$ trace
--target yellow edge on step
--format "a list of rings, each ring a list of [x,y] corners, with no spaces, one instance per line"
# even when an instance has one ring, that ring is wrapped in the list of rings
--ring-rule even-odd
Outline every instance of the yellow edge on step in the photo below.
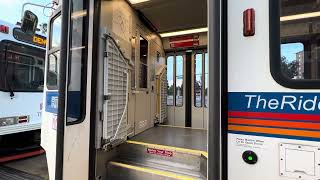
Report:
[[[184,148],[175,147],[171,146],[167,146],[163,145],[155,144],[148,143],[136,141],[127,140],[126,142],[131,144],[135,144],[145,146],[151,148],[161,149],[174,151],[178,152],[191,154],[194,155],[201,156],[201,155],[207,158],[208,158],[208,153],[204,151],[188,149]]]
[[[180,175],[179,175],[172,173],[164,171],[151,169],[146,168],[142,167],[135,166],[121,163],[115,162],[110,162],[110,164],[117,166],[124,167],[122,168],[132,169],[138,171],[144,172],[152,174],[155,174],[161,176],[172,178],[180,180],[196,180],[196,179],[191,177]]]

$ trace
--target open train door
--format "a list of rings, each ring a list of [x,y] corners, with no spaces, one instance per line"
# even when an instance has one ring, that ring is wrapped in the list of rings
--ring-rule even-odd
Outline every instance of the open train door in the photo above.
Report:
[[[90,68],[92,44],[88,43],[88,39],[93,38],[89,31],[89,1],[85,0],[66,0],[60,1],[61,5],[50,19],[49,38],[46,63],[46,73],[43,118],[41,144],[44,148],[46,152],[50,179],[88,179],[89,169],[89,154],[90,124],[89,120],[90,114],[90,100],[91,81],[86,80],[91,78]]]
[[[314,180],[320,178],[320,174],[319,111],[319,91],[320,87],[319,78],[319,45],[320,35],[319,24],[320,20],[319,9],[319,1],[255,0],[228,0],[227,13],[227,28],[228,36],[227,45],[228,79],[228,180],[244,179],[249,180],[282,180],[297,179]]]

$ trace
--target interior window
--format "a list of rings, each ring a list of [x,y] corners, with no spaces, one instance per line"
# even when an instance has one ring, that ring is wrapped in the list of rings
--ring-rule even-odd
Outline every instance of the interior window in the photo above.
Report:
[[[175,84],[176,82],[175,94],[176,98],[175,99],[175,105],[178,106],[183,106],[183,101],[184,91],[183,86],[184,74],[183,76],[184,70],[184,65],[183,56],[181,55],[177,55],[176,58],[176,72],[175,70],[176,75]]]
[[[136,72],[135,74],[136,70],[136,38],[132,38],[131,43],[131,60],[134,64],[134,68],[132,68],[131,73],[131,88],[134,89],[136,88]]]
[[[173,106],[174,104],[174,58],[173,56],[169,56],[167,59],[167,85],[168,83],[167,92],[167,105],[169,106]]]
[[[140,37],[140,67],[139,80],[139,84],[140,88],[148,88],[148,41],[141,36]]]
[[[202,55],[203,54],[199,53],[195,55],[194,70],[195,71],[194,78],[194,106],[197,107],[202,107],[202,88],[203,84],[202,80],[203,76],[202,71],[203,73],[203,62]]]

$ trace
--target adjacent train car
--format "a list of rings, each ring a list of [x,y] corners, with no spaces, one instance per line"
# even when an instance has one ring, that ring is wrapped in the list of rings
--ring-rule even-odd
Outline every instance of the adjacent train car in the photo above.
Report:
[[[43,93],[44,65],[45,56],[46,36],[39,34],[31,35],[24,33],[18,25],[13,25],[1,20],[0,23],[0,58],[0,102],[0,145],[1,147],[0,154],[9,152],[18,148],[27,148],[24,146],[34,146],[33,140],[37,140],[39,146],[40,138],[41,117]]]

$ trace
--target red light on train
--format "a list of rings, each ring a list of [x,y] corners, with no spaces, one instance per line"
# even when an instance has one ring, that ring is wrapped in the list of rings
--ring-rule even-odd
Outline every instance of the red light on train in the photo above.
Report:
[[[9,27],[4,25],[0,25],[0,32],[7,34],[9,33]]]
[[[248,9],[244,11],[243,16],[243,35],[246,37],[250,36],[254,36],[255,34],[255,10],[251,8],[252,9]]]

